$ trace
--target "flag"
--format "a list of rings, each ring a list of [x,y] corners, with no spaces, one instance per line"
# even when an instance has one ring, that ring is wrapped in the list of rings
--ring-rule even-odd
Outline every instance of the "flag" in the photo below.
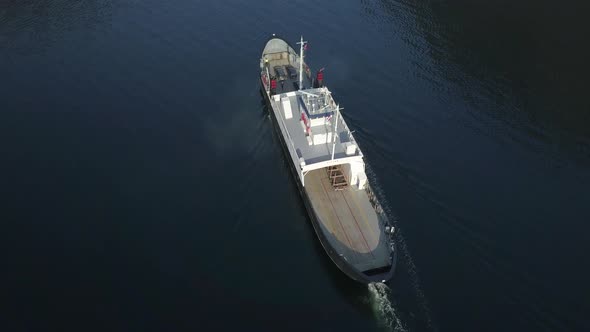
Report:
[[[306,43],[305,43],[303,49],[304,47],[304,49],[306,52],[308,48],[308,44]]]

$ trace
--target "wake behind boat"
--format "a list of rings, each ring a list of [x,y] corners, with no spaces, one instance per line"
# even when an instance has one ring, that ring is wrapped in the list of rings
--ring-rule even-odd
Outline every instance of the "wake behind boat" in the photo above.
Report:
[[[323,70],[319,70],[312,79],[311,71],[304,60],[305,41],[301,37],[299,54],[284,40],[273,35],[266,43],[260,62],[260,73],[263,93],[268,104],[289,163],[317,236],[329,257],[349,277],[360,282],[383,282],[390,279],[394,273],[397,254],[393,236],[394,230],[372,190],[366,175],[363,154],[340,113],[340,107],[334,100],[330,91],[323,83]]]

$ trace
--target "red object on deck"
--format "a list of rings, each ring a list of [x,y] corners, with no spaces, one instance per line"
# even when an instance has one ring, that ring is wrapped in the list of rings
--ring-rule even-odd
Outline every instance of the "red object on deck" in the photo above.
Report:
[[[323,81],[323,71],[319,71],[316,76],[316,79],[319,81]]]
[[[271,89],[276,89],[277,85],[276,81],[277,80],[273,79],[271,81]]]
[[[305,114],[305,113],[302,112],[301,115],[301,119],[305,125],[307,134],[309,134],[311,133],[310,122]]]

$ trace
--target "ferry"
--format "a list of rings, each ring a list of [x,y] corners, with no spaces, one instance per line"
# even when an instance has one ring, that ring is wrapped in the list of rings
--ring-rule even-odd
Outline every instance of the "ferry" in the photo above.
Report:
[[[317,70],[313,75],[305,60],[306,42],[302,37],[298,43],[299,53],[286,41],[273,34],[265,44],[260,60],[260,76],[262,93],[265,98],[289,165],[317,237],[327,254],[338,268],[351,279],[364,283],[385,282],[392,278],[397,260],[397,253],[394,234],[395,230],[374,193],[365,171],[365,162],[363,153],[341,114],[341,108],[324,82],[324,69]]]

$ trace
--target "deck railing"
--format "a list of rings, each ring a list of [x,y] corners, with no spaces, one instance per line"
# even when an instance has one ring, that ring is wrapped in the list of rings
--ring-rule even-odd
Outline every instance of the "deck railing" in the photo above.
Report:
[[[378,218],[383,230],[387,227],[393,227],[388,218],[377,197],[371,187],[367,181],[365,188],[367,194],[370,202],[374,209],[377,214]],[[394,249],[391,245],[394,241],[393,234],[388,233],[387,235],[390,243],[390,250],[392,253]]]
[[[299,158],[297,154],[297,150],[293,142],[288,129],[283,119],[283,114],[282,116],[281,111],[282,105],[277,105],[278,110],[275,114],[275,115],[281,122],[283,128],[280,128],[282,134],[283,130],[284,130],[286,134],[286,138],[289,142],[290,148],[288,146],[289,153],[295,164],[296,168],[296,170],[299,163]],[[299,169],[297,172],[301,182],[303,186],[304,184],[304,179],[301,171],[299,167]]]

